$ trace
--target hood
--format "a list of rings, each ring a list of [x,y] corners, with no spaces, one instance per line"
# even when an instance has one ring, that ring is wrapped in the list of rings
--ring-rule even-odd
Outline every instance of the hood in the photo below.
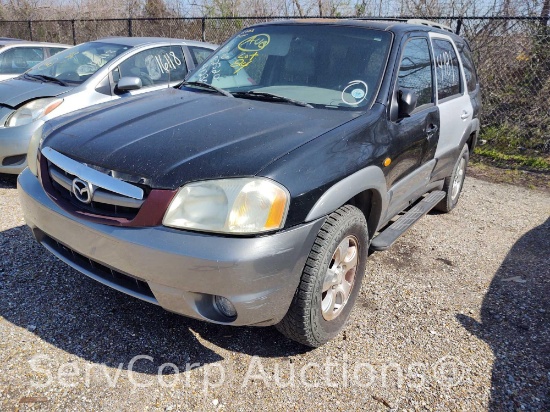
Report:
[[[0,74],[0,81],[2,81],[13,78],[19,76],[19,74]]]
[[[0,104],[14,108],[25,102],[42,97],[53,97],[67,92],[73,89],[72,87],[67,87],[54,83],[49,83],[30,80],[26,80],[22,78],[16,78],[0,82]]]
[[[53,120],[53,131],[48,134],[44,144],[76,160],[137,177],[146,179],[152,187],[174,189],[190,181],[217,178],[255,175],[268,164],[300,146],[361,114],[357,112],[306,108],[284,104],[225,97],[206,92],[194,92],[171,89],[139,96],[112,104],[103,105]]]

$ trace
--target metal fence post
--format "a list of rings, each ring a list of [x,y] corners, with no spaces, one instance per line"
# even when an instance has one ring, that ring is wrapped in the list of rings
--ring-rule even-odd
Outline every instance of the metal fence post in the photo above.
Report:
[[[75,24],[75,20],[71,20],[72,33],[73,41],[73,45],[76,45],[76,35]]]
[[[129,37],[133,37],[132,30],[132,19],[130,18],[128,18],[128,35]]]
[[[459,35],[460,33],[461,28],[463,23],[462,17],[459,17],[457,21],[456,34]]]
[[[201,37],[202,41],[205,42],[206,40],[206,17],[204,17],[206,16],[202,17]]]
[[[32,20],[28,20],[28,25],[30,37],[30,41],[33,41],[32,26]]]

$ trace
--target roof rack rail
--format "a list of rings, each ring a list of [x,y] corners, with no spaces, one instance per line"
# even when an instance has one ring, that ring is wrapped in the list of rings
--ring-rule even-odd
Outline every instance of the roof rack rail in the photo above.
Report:
[[[452,33],[453,33],[453,31],[451,27],[446,25],[431,21],[422,19],[410,19],[406,21],[409,24],[416,24],[428,26],[437,28],[448,31]]]
[[[350,19],[355,20],[362,20],[381,21],[392,21],[405,22],[409,19],[401,17],[383,17],[366,16],[362,17],[353,17]]]

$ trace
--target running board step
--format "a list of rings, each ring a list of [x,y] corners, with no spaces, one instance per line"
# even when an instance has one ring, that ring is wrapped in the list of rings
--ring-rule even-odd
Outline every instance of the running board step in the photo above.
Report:
[[[375,251],[382,251],[386,250],[405,232],[441,201],[445,196],[445,191],[433,191],[424,198],[392,224],[372,240],[370,248]]]

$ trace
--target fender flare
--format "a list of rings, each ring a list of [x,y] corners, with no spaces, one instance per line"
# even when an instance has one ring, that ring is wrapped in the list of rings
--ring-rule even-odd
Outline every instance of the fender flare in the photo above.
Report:
[[[378,225],[388,205],[388,197],[386,180],[384,174],[380,168],[376,166],[369,166],[350,175],[331,186],[317,201],[308,214],[305,220],[308,222],[322,217],[331,213],[358,194],[367,190],[374,190],[378,195],[378,199],[373,199],[373,209],[370,215],[377,217],[375,222],[369,221],[370,224]],[[369,227],[369,231],[374,231],[379,227]]]

